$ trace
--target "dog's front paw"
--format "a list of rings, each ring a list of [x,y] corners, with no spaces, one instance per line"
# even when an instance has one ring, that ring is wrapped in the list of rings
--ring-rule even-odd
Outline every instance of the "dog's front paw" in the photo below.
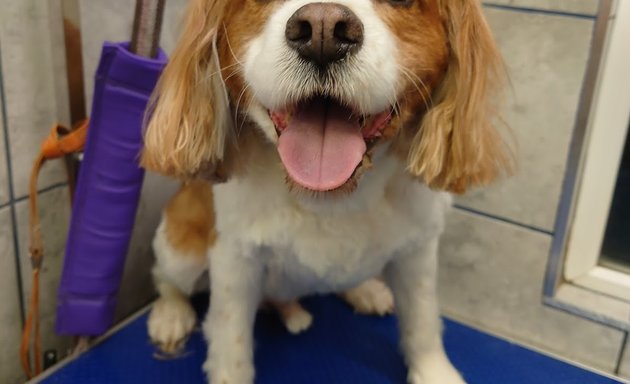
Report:
[[[371,279],[358,286],[343,293],[342,298],[352,306],[356,312],[363,314],[374,314],[382,316],[393,313],[394,309],[394,299],[391,291],[385,283],[377,279]]]
[[[190,303],[186,300],[182,298],[168,298],[160,297],[154,304],[148,319],[148,331],[152,342],[163,352],[167,354],[176,354],[182,349],[189,335],[192,331],[196,323],[196,315]]]
[[[464,380],[460,374],[446,358],[439,358],[419,364],[417,367],[410,368],[408,378],[408,384],[466,384]]]

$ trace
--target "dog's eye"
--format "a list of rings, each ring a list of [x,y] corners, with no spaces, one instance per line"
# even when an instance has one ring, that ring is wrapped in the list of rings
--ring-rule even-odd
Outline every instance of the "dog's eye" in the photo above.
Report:
[[[413,2],[413,0],[389,0],[389,3],[396,6],[408,6],[412,4]]]

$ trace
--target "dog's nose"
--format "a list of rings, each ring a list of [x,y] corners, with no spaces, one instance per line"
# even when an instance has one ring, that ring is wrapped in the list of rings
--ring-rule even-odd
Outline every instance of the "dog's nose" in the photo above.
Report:
[[[360,20],[348,7],[334,3],[318,3],[305,4],[291,16],[286,25],[285,35],[288,45],[299,53],[301,57],[322,67],[342,59],[358,51],[363,42],[363,25]]]

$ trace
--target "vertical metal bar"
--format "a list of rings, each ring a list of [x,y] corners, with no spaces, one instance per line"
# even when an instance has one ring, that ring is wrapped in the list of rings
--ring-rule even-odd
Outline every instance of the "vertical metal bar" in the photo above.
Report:
[[[130,50],[140,56],[155,58],[157,55],[164,10],[165,0],[136,0],[135,16]]]
[[[63,0],[62,6],[64,31],[66,66],[70,102],[71,124],[74,125],[86,118],[82,53],[79,7],[78,0]]]
[[[84,85],[82,53],[79,4],[77,0],[62,0],[62,6],[65,48],[66,68],[68,87],[71,127],[84,120],[86,116]],[[73,198],[79,169],[79,162],[76,155],[69,155],[64,157],[71,199]]]

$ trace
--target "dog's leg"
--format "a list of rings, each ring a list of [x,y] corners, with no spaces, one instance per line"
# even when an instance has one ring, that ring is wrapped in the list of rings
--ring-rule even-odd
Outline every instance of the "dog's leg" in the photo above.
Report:
[[[410,384],[460,384],[464,382],[460,375],[452,365],[445,353],[442,341],[441,323],[436,294],[437,264],[438,237],[412,251],[401,254],[386,267],[385,274],[386,280],[392,289],[395,298],[396,312],[399,318],[402,349],[409,369],[408,380]]]
[[[156,261],[153,271],[155,284],[160,296],[153,306],[148,323],[149,335],[153,342],[164,352],[172,354],[180,350],[196,323],[196,315],[188,299],[198,279],[208,268],[208,252],[216,238],[214,227],[213,197],[211,186],[204,182],[190,182],[182,185],[180,189],[164,208],[162,219],[154,238],[153,245]]]
[[[209,345],[208,356],[204,368],[212,384],[252,384],[254,377],[253,354],[253,327],[255,315],[261,300],[262,278],[262,266],[260,260],[252,256],[253,251],[240,249],[234,244],[229,244],[219,239],[213,252],[211,275],[211,298],[210,309],[203,326],[204,332]]]
[[[357,313],[372,315],[378,315],[382,316],[393,313],[394,309],[394,301],[391,290],[381,279],[373,278],[362,283],[358,286],[344,292],[340,295],[344,300],[354,308]]]
[[[156,234],[153,245],[156,258],[156,263],[153,269],[154,280],[159,296],[153,307],[149,316],[148,325],[149,336],[154,344],[163,352],[169,354],[175,354],[180,351],[196,323],[196,315],[188,299],[193,290],[195,282],[207,270],[207,258],[203,255],[196,255],[184,254],[169,243],[162,224],[161,224]]]

